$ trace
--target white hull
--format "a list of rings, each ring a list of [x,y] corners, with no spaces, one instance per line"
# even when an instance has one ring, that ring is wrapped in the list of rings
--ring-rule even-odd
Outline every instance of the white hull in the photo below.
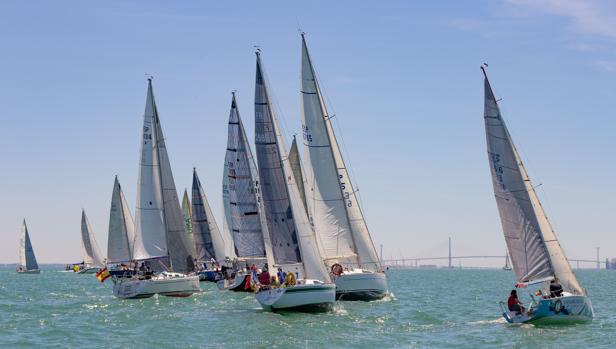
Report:
[[[115,297],[127,299],[134,298],[146,298],[151,297],[155,294],[159,294],[172,297],[187,297],[195,293],[200,291],[198,276],[186,276],[182,274],[172,273],[163,273],[150,279],[126,278],[114,279],[113,292]]]
[[[586,296],[571,295],[554,298],[543,299],[533,306],[529,312],[525,314],[517,314],[514,312],[504,312],[502,316],[510,323],[556,324],[577,323],[591,321],[594,316],[594,311],[590,299]]]
[[[83,269],[82,269],[77,272],[79,274],[93,274],[97,273],[100,269],[99,267],[87,267]]]
[[[255,295],[256,299],[260,303],[264,310],[273,311],[286,311],[324,312],[332,310],[335,300],[335,284],[331,283],[325,284],[318,281],[306,280],[307,283],[304,283],[293,286],[267,289],[258,291]]]
[[[336,285],[336,299],[343,300],[359,300],[368,301],[381,299],[386,295],[388,290],[387,283],[387,279],[385,273],[374,272],[358,270],[354,270],[349,272],[347,271],[343,274],[339,276],[334,276],[334,280]]]
[[[32,269],[30,270],[17,270],[16,272],[19,274],[40,274],[40,270],[38,269]]]

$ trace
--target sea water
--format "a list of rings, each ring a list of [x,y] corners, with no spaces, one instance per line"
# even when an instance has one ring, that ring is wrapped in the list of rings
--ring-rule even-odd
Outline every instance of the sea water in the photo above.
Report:
[[[389,270],[388,275],[391,296],[375,302],[337,302],[334,311],[326,314],[274,313],[262,311],[253,294],[218,291],[214,283],[200,283],[204,291],[189,298],[156,297],[139,300],[120,300],[112,296],[110,280],[101,284],[93,274],[83,275],[60,271],[58,267],[44,266],[40,275],[18,275],[12,267],[0,267],[0,348],[95,348],[99,347],[110,348],[616,348],[616,271],[598,270],[579,270],[576,275],[587,289],[594,306],[596,317],[591,323],[565,326],[509,325],[502,319],[498,302],[506,300],[514,283],[512,271],[495,270],[449,269]]]

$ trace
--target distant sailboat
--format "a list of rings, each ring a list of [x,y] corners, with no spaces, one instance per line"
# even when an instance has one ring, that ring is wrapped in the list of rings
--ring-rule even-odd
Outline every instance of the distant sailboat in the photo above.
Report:
[[[505,264],[502,269],[507,271],[512,270],[512,266],[511,268],[509,261],[509,256],[508,251],[506,251],[505,262]]]
[[[594,313],[592,304],[575,276],[550,224],[503,119],[483,65],[485,95],[484,100],[484,116],[488,153],[494,191],[506,242],[518,282],[515,287],[526,287],[539,283],[541,295],[538,299],[533,298],[529,311],[519,314],[514,311],[510,311],[501,303],[504,318],[510,323],[527,322],[575,322],[592,320]],[[551,280],[557,280],[562,289],[562,293],[550,288]]]
[[[303,33],[302,34],[302,78],[303,134],[305,150],[304,158],[307,177],[307,193],[306,202],[313,225],[321,244],[325,262],[331,270],[332,277],[336,284],[336,294],[338,299],[347,300],[373,300],[383,298],[387,292],[387,279],[380,262],[369,231],[334,132],[330,116],[325,105]]]
[[[261,191],[268,234],[263,234],[269,269],[273,271],[275,267],[280,267],[288,274],[298,275],[298,284],[279,288],[261,287],[256,294],[256,298],[264,309],[272,311],[281,310],[325,311],[332,310],[335,299],[335,285],[329,282],[329,276],[320,255],[315,235],[309,223],[291,167],[288,160],[283,138],[277,121],[265,78],[263,73],[259,50],[257,54],[256,81],[255,92],[255,145],[257,157]]]
[[[160,121],[154,98],[151,79],[148,79],[148,90],[143,123],[137,203],[135,222],[135,240],[133,254],[133,259],[144,263],[145,273],[129,278],[114,278],[113,295],[120,298],[145,298],[158,294],[176,297],[185,297],[200,291],[198,277],[184,275],[194,270],[193,258],[184,238],[185,231],[183,219]],[[147,271],[148,267],[156,271],[165,270],[153,275]]]
[[[115,266],[122,264],[126,265],[132,260],[134,239],[135,238],[133,218],[118,179],[116,175],[114,182],[110,210],[107,249],[107,266],[111,268],[110,271],[111,275],[120,276],[127,274],[133,274],[125,268]]]
[[[19,265],[16,271],[21,274],[39,274],[40,272],[39,268],[32,246],[28,230],[25,219],[24,219],[20,228],[19,243],[19,259],[20,257]]]
[[[193,237],[196,248],[196,257],[197,263],[201,265],[209,263],[213,260],[220,262],[225,260],[225,243],[222,236],[210,207],[206,196],[196,171],[196,169],[193,170],[192,194],[192,206],[191,210],[192,216],[192,227]],[[216,281],[216,277],[212,271],[216,266],[212,265],[210,270],[204,270],[199,273],[201,281]]]
[[[105,265],[103,254],[101,252],[85,212],[85,210],[82,210],[81,225],[82,257],[83,265],[79,271],[80,274],[87,274],[96,273],[99,269]]]
[[[266,262],[266,255],[263,237],[264,229],[267,234],[267,224],[265,223],[262,206],[260,202],[259,185],[257,169],[255,162],[239,111],[234,93],[233,92],[228,125],[228,136],[223,178],[223,204],[225,211],[225,227],[231,233],[235,254],[237,258],[234,264],[237,270],[233,270],[232,275],[225,275],[224,279],[218,282],[218,288],[236,291],[253,291],[246,284],[250,271],[243,266],[253,264],[261,266]]]

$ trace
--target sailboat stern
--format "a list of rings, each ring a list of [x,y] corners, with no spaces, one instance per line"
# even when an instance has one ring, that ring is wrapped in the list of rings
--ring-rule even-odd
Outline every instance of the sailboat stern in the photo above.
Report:
[[[384,272],[375,272],[358,269],[355,269],[350,271],[346,271],[342,274],[338,276],[334,276],[334,280],[336,285],[336,299],[347,301],[370,301],[384,298],[388,294],[387,278]]]
[[[277,311],[321,312],[327,312],[332,310],[335,300],[335,284],[331,283],[325,283],[315,280],[306,280],[302,283],[294,286],[264,289],[258,291],[255,295],[256,299],[261,305],[264,310],[276,312]]]

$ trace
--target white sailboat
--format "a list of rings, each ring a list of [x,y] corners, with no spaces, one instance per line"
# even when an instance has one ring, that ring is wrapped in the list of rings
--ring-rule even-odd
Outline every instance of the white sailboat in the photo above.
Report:
[[[116,175],[114,182],[110,209],[107,248],[107,258],[106,262],[110,270],[111,275],[122,276],[126,274],[133,274],[127,268],[117,267],[121,264],[127,265],[133,258],[133,247],[135,236],[133,219],[127,202],[118,179]]]
[[[192,206],[191,210],[192,216],[192,226],[193,238],[196,248],[196,261],[201,265],[209,263],[213,260],[220,262],[226,260],[225,249],[225,242],[219,229],[196,171],[196,169],[193,170],[192,194]],[[217,274],[214,270],[216,267],[213,262],[210,269],[201,270],[199,273],[201,281],[217,281]]]
[[[294,176],[287,157],[287,153],[264,76],[259,51],[257,51],[255,98],[255,144],[257,156],[261,193],[268,232],[263,237],[269,267],[281,267],[284,271],[297,275],[297,285],[284,287],[261,287],[255,294],[256,298],[265,310],[276,311],[280,310],[325,311],[332,309],[335,299],[335,284],[331,283],[317,245],[316,239],[307,217]]]
[[[40,272],[38,264],[34,253],[25,219],[24,219],[20,228],[19,243],[19,265],[15,272],[22,274],[39,274]]]
[[[263,236],[263,229],[267,229],[267,225],[263,219],[262,207],[260,203],[258,174],[255,162],[239,111],[235,95],[233,92],[228,125],[228,138],[223,177],[223,204],[225,211],[225,226],[231,234],[236,258],[233,270],[218,282],[219,289],[227,289],[235,291],[253,291],[250,287],[246,286],[250,272],[248,266],[253,264],[261,266],[267,261]]]
[[[512,270],[512,268],[509,261],[509,255],[508,251],[506,251],[505,262],[505,264],[502,269],[508,271]]]
[[[313,226],[319,240],[325,262],[330,269],[332,278],[336,284],[336,294],[338,299],[347,300],[373,300],[383,298],[387,293],[387,278],[382,268],[363,214],[335,135],[329,114],[325,105],[304,37],[302,32],[302,113],[307,191],[306,202]]]
[[[119,298],[146,298],[157,294],[176,297],[185,297],[200,291],[198,277],[185,275],[194,270],[193,259],[184,238],[184,223],[159,117],[154,98],[151,79],[148,79],[148,90],[143,125],[136,215],[135,222],[135,237],[133,259],[142,262],[142,268],[150,268],[154,270],[166,270],[157,274],[147,272],[128,278],[113,278],[113,295]]]
[[[103,255],[94,236],[93,231],[86,215],[85,210],[82,210],[81,225],[81,246],[82,262],[83,264],[78,272],[80,274],[90,274],[98,272],[105,264]]]
[[[551,226],[506,126],[490,84],[484,66],[482,66],[485,93],[484,102],[484,116],[488,154],[495,196],[509,253],[518,282],[515,288],[524,288],[534,285],[539,287],[536,294],[537,298],[531,294],[532,301],[527,312],[510,311],[501,303],[504,318],[511,323],[529,322],[536,323],[571,322],[589,321],[594,317],[594,311],[590,300],[579,283]],[[557,285],[551,290],[550,284],[553,279],[561,285],[562,293]]]

